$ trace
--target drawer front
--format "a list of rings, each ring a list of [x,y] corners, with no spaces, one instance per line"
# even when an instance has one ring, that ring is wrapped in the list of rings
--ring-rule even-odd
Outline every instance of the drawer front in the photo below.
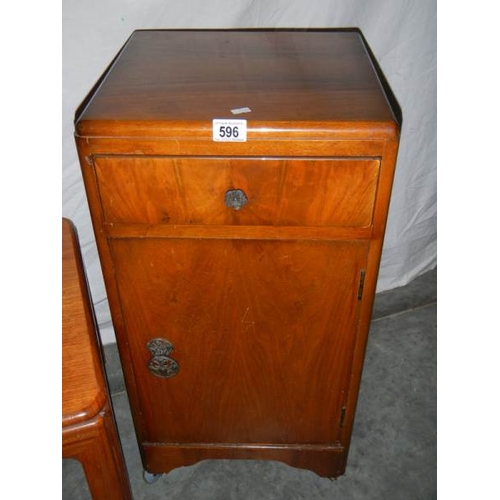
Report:
[[[289,226],[335,226],[366,227],[371,226],[380,165],[379,159],[307,159],[287,158],[281,159],[239,158],[99,157],[94,161],[105,221],[111,223],[138,224],[278,225]]]

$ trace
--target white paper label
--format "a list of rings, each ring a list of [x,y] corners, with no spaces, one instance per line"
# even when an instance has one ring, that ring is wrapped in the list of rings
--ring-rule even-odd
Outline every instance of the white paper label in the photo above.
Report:
[[[250,113],[251,111],[251,109],[247,107],[242,107],[244,108],[236,108],[231,110],[231,113],[235,115],[245,113]]]
[[[247,138],[247,121],[242,119],[213,119],[213,141],[222,142],[246,142]]]

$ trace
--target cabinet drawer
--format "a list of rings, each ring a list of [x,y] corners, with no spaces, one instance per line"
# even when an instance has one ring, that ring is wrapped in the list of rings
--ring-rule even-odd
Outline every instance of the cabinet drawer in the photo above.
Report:
[[[96,157],[95,167],[105,221],[111,223],[243,225],[337,226],[365,227],[371,225],[380,165],[379,159],[359,159],[237,158],[117,157]]]

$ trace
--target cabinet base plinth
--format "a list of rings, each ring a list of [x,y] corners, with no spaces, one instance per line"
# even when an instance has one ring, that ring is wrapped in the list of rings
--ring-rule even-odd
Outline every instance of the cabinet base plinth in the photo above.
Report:
[[[338,477],[344,473],[347,455],[347,450],[339,445],[273,445],[251,444],[207,444],[203,443],[189,444],[157,444],[145,443],[142,447],[144,465],[147,470],[154,473],[166,473],[178,467],[192,465],[200,461],[210,459],[274,460],[285,463],[293,467],[310,470],[323,477]]]

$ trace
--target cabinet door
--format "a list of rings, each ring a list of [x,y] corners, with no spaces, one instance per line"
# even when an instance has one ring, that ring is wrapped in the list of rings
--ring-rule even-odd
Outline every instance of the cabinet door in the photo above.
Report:
[[[357,294],[360,273],[366,263],[367,241],[291,241],[212,239],[127,238],[111,240],[110,244],[115,261],[115,272],[140,401],[141,422],[145,441],[159,443],[336,443],[340,434],[339,419],[346,400],[359,306]],[[166,356],[177,363],[179,369],[177,375],[167,378],[159,377],[148,368],[154,356],[147,346],[152,339],[167,339],[174,349]]]

